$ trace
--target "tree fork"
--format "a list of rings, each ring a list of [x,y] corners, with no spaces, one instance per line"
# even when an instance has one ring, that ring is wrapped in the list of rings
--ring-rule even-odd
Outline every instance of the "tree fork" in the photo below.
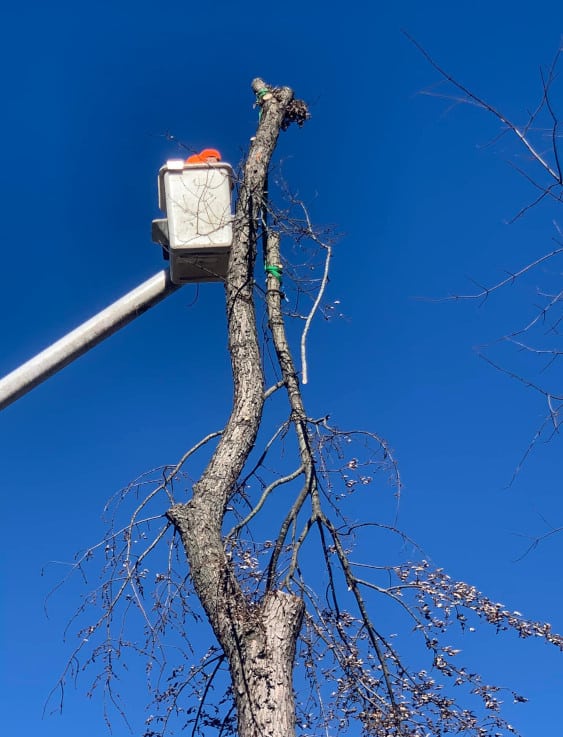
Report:
[[[253,293],[257,234],[269,164],[280,132],[292,122],[303,123],[307,116],[305,104],[294,100],[292,90],[286,87],[273,89],[258,78],[251,83],[261,110],[258,128],[249,151],[234,220],[233,242],[226,284],[226,299],[228,326],[228,342],[233,375],[234,395],[231,414],[213,456],[199,481],[194,485],[192,499],[186,503],[175,505],[166,513],[181,537],[196,592],[228,660],[233,683],[240,737],[291,737],[294,733],[295,714],[292,678],[294,654],[304,612],[304,603],[298,596],[280,591],[268,591],[258,604],[249,601],[242,591],[232,563],[227,555],[222,534],[222,522],[228,500],[235,492],[237,482],[255,442],[261,419],[264,400],[264,379],[257,333]]]

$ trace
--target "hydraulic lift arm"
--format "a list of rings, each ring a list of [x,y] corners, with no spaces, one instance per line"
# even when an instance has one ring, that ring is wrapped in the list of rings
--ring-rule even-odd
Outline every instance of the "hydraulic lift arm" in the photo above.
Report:
[[[180,287],[171,282],[168,270],[163,270],[144,282],[134,289],[0,380],[0,411],[65,366],[157,304]]]

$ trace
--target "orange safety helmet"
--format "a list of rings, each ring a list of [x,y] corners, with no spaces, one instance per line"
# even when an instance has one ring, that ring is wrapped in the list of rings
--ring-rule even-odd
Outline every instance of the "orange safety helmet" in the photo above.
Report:
[[[191,164],[203,163],[207,163],[210,159],[214,159],[221,162],[221,155],[219,151],[211,148],[207,148],[202,150],[199,154],[195,154],[190,156],[186,159],[186,163]]]

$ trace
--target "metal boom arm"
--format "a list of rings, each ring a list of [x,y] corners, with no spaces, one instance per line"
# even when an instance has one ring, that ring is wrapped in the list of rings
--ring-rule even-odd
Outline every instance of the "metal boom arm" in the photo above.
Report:
[[[168,271],[163,270],[144,282],[134,289],[0,380],[0,411],[49,377],[130,322],[169,295],[181,287],[171,283]]]

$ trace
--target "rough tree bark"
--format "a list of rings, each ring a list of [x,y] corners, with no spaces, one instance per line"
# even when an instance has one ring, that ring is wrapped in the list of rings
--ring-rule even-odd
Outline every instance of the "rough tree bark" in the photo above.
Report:
[[[280,131],[292,121],[293,93],[289,88],[270,88],[259,78],[251,83],[261,108],[259,125],[244,168],[244,176],[236,209],[233,244],[226,286],[226,296],[229,344],[234,386],[234,396],[231,414],[215,452],[201,478],[193,487],[193,498],[187,503],[174,505],[167,514],[181,536],[195,589],[229,664],[238,719],[239,737],[290,737],[295,734],[295,716],[292,675],[295,648],[303,617],[304,605],[300,597],[278,590],[269,590],[258,603],[250,600],[243,593],[226,550],[222,532],[222,523],[228,501],[235,492],[237,482],[255,442],[260,423],[264,399],[264,378],[257,334],[253,292],[257,234],[263,207],[268,168]],[[299,390],[294,376],[293,393]]]

